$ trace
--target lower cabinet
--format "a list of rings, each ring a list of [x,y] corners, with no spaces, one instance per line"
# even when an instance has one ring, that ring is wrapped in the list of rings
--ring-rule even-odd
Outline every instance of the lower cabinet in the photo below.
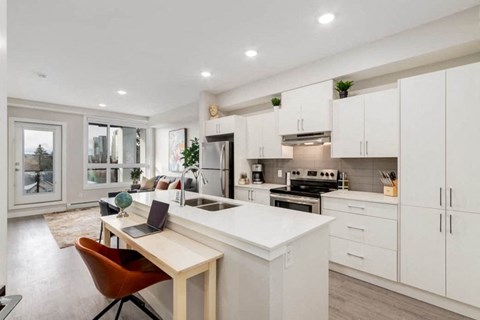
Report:
[[[401,206],[401,213],[401,282],[415,287],[475,306],[480,308],[480,252],[478,244],[480,243],[480,214],[417,207]]]
[[[268,205],[270,205],[270,191],[268,190],[256,189],[252,188],[240,187],[235,187],[235,199],[243,201],[251,202],[259,204]]]
[[[394,281],[398,279],[397,264],[397,254],[398,250],[397,231],[398,205],[344,199],[322,198],[322,215],[335,217],[330,226],[330,261],[371,274]]]

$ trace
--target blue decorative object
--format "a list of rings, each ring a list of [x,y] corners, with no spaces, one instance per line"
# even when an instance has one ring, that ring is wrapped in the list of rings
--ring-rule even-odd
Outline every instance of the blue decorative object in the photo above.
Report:
[[[132,199],[131,195],[127,192],[123,191],[118,194],[115,198],[115,202],[116,206],[120,208],[121,212],[116,216],[118,217],[126,217],[129,215],[124,210],[129,207],[132,203]]]

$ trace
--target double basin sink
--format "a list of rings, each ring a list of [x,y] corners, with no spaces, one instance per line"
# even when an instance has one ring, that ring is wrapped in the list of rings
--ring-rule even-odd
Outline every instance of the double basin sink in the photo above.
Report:
[[[190,199],[185,201],[186,205],[209,211],[218,211],[231,208],[237,207],[238,205],[231,204],[220,202],[213,200],[202,198],[193,198],[195,199]]]

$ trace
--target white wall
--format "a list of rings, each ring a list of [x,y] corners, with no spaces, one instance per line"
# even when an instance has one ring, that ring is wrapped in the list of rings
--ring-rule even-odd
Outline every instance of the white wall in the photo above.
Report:
[[[448,59],[448,54],[454,54],[458,57],[479,51],[480,33],[479,14],[480,8],[478,6],[459,13],[369,44],[325,58],[289,71],[284,72],[272,77],[254,82],[248,84],[217,95],[217,102],[222,110],[226,111],[234,109],[247,101],[256,100],[303,86],[361,72],[364,74],[369,73],[364,79],[384,74],[393,73],[398,71]]]
[[[190,140],[196,137],[200,139],[199,132],[199,124],[197,120],[193,122],[185,123],[179,123],[166,128],[159,128],[155,129],[155,175],[165,175],[178,176],[181,174],[178,172],[170,172],[168,163],[169,137],[169,131],[183,128],[187,128],[187,136],[186,134],[187,145],[190,146]]]
[[[6,91],[6,74],[7,70],[6,61],[6,48],[7,44],[6,23],[6,15],[7,7],[6,0],[0,0],[0,144],[1,148],[0,153],[0,167],[2,179],[0,179],[0,288],[6,284],[7,250],[7,196],[8,182],[6,178],[7,176],[7,156],[8,152],[7,145],[7,114]]]
[[[106,196],[108,191],[114,191],[124,189],[122,188],[92,189],[84,190],[84,183],[84,116],[83,112],[73,113],[57,112],[34,108],[16,107],[9,105],[8,110],[8,117],[14,117],[49,121],[62,122],[66,124],[66,180],[62,183],[66,183],[66,200],[67,204],[73,204],[85,202],[98,201],[99,198]],[[102,112],[101,115],[106,117],[122,119],[121,115],[113,113],[108,113]],[[29,210],[11,210],[8,215],[13,216],[19,215],[19,212],[26,212]],[[138,117],[131,116],[132,120],[139,120]],[[100,114],[93,114],[92,115],[97,116]],[[79,110],[74,108],[72,110]]]

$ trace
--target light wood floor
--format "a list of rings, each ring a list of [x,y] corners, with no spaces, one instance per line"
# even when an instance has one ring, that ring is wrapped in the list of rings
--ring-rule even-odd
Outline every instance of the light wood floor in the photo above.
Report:
[[[10,219],[8,223],[8,268],[7,294],[22,294],[23,299],[8,319],[13,320],[37,320],[46,319],[50,320],[63,319],[76,320],[91,319],[109,303],[96,289],[83,262],[73,247],[59,250],[42,216],[29,218]],[[330,272],[330,320],[434,320],[454,320],[469,319],[444,310],[366,283],[334,272]],[[121,319],[149,319],[130,302],[123,306]],[[114,319],[116,307],[108,312],[103,319]]]

